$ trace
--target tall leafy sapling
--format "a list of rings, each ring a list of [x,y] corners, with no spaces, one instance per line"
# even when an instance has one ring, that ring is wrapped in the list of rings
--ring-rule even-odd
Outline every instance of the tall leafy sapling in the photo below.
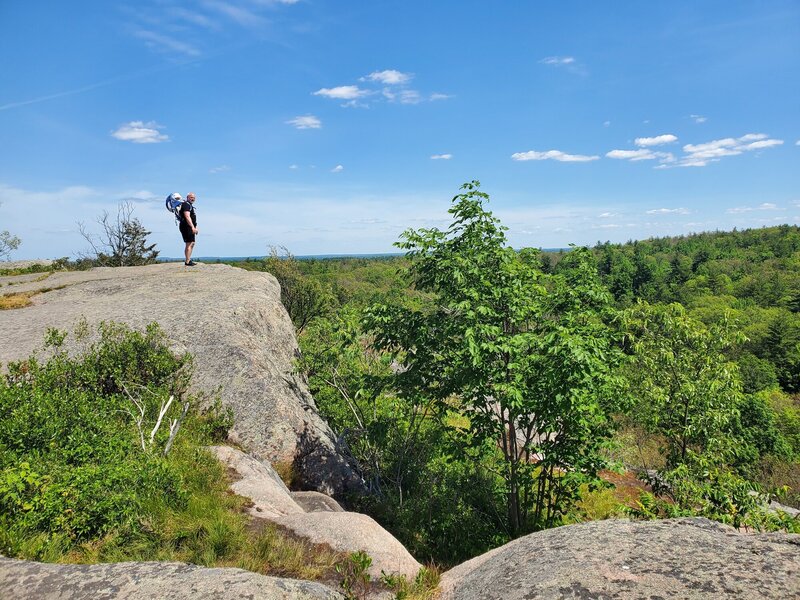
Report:
[[[602,463],[599,450],[610,431],[609,413],[616,403],[614,367],[619,360],[606,319],[611,315],[611,296],[599,282],[591,255],[584,249],[574,249],[562,263],[559,275],[542,274],[538,250],[515,251],[506,243],[505,228],[484,206],[489,198],[475,181],[463,185],[449,211],[454,221],[446,231],[434,229],[406,230],[397,246],[406,250],[411,263],[407,273],[416,289],[431,296],[429,304],[419,309],[390,305],[377,305],[368,312],[367,325],[374,335],[376,348],[392,351],[402,366],[397,375],[398,392],[411,401],[421,395],[433,399],[441,416],[456,412],[469,426],[453,431],[472,454],[485,465],[496,464],[505,497],[509,533],[514,537],[532,528],[552,526],[584,482],[594,478]]]

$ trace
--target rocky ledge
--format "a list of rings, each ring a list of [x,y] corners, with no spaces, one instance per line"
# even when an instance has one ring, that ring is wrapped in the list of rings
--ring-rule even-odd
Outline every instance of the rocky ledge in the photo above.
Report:
[[[249,600],[257,599],[272,600],[345,600],[343,595],[320,583],[265,576],[235,568],[206,568],[180,563],[161,563],[157,562],[84,565],[49,564],[0,558],[0,598],[51,600]]]
[[[739,599],[743,600],[800,598],[800,534],[747,534],[702,518],[643,522],[609,520],[561,527],[528,535],[466,562],[442,575],[440,600],[509,600],[574,598],[600,600],[621,599]]]
[[[32,292],[31,305],[20,309],[0,311],[0,363],[25,358],[41,346],[47,328],[70,330],[84,317],[91,325],[103,321],[118,321],[139,329],[157,321],[178,351],[188,351],[194,356],[195,370],[193,380],[196,390],[211,395],[219,394],[223,404],[233,408],[235,423],[232,433],[234,440],[256,457],[274,462],[292,462],[303,487],[335,495],[360,489],[361,481],[337,447],[334,434],[321,418],[303,379],[294,374],[293,361],[298,349],[293,326],[280,300],[280,288],[275,278],[268,273],[247,271],[225,265],[198,265],[188,269],[179,262],[138,267],[98,268],[87,271],[0,277],[0,294]]]

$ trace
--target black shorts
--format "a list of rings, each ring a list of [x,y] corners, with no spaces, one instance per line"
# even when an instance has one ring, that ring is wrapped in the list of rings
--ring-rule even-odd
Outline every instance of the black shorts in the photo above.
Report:
[[[183,239],[185,243],[195,242],[195,235],[192,229],[180,227],[180,231],[182,235]]]

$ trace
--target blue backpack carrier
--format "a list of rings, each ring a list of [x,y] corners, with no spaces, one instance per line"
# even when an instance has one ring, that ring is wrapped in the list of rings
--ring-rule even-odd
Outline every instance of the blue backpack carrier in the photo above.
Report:
[[[183,199],[179,193],[175,192],[167,196],[165,204],[167,210],[174,214],[176,225],[179,225],[181,218],[180,211],[180,207],[183,203]]]

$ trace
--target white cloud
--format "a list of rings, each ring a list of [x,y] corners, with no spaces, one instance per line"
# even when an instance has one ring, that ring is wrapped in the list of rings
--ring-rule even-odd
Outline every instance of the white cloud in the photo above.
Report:
[[[361,89],[355,85],[348,85],[344,86],[339,86],[332,88],[322,88],[312,94],[330,98],[348,100],[354,100],[370,94],[371,92]]]
[[[220,166],[211,168],[208,173],[215,174],[230,171],[230,166],[226,165],[222,165]]]
[[[800,140],[797,140],[795,144],[796,145],[800,146]]]
[[[646,214],[654,214],[661,215],[672,214],[685,215],[690,214],[690,210],[680,207],[682,208],[675,208],[671,209],[669,208],[665,208],[653,209],[646,211]]]
[[[140,30],[135,32],[136,37],[144,40],[146,45],[154,50],[172,52],[191,57],[195,57],[200,56],[201,52],[193,46],[168,35],[163,35],[152,31],[144,30]]]
[[[597,160],[601,157],[597,156],[575,155],[568,154],[558,150],[551,150],[544,152],[535,151],[531,150],[526,152],[520,152],[512,154],[511,158],[516,161],[545,160],[554,160],[562,162],[587,162]]]
[[[606,153],[606,157],[614,159],[635,161],[648,160],[659,160],[663,163],[669,163],[674,161],[675,159],[672,153],[664,152],[655,152],[647,148],[641,148],[634,150],[626,150],[616,149]]]
[[[429,157],[433,160],[450,160],[453,156],[452,154],[446,153],[444,154],[436,154]]]
[[[331,169],[332,174],[333,173],[339,173],[343,171],[344,169],[345,168],[341,165],[338,165]]]
[[[218,12],[239,25],[246,27],[259,27],[267,23],[266,19],[240,6],[231,3],[218,0],[203,0],[202,5],[207,8]]]
[[[737,138],[725,138],[699,144],[687,144],[682,147],[686,154],[673,166],[684,167],[705,167],[711,162],[717,162],[723,157],[740,155],[744,152],[756,150],[760,150],[784,144],[783,140],[769,138],[766,133],[750,133]]]
[[[218,22],[201,13],[192,11],[178,7],[170,7],[168,13],[180,21],[181,20],[194,25],[214,30],[219,28]]]
[[[605,212],[598,215],[598,218],[609,218],[617,216],[615,213],[607,212]]]
[[[136,190],[138,191],[133,191],[122,194],[122,198],[125,199],[135,201],[148,201],[153,200],[157,198],[160,199],[161,197],[156,195],[151,192],[147,190]]]
[[[767,139],[753,142],[741,148],[744,150],[754,150],[767,148],[776,146],[784,144],[783,140],[771,139]]]
[[[440,93],[433,93],[429,96],[429,100],[433,101],[442,100],[448,99],[452,97],[451,95]],[[800,145],[800,141],[798,141],[798,145]]]
[[[413,74],[400,72],[396,70],[385,70],[381,71],[376,71],[361,79],[363,81],[367,80],[369,81],[378,82],[389,85],[398,85],[408,83],[413,78]]]
[[[642,147],[647,147],[659,145],[676,142],[678,139],[674,134],[664,134],[653,137],[643,137],[635,139],[635,145]]]
[[[575,61],[574,57],[568,56],[551,56],[543,58],[539,61],[541,64],[552,65],[569,65],[574,63]]]
[[[606,153],[607,158],[629,160],[634,161],[645,160],[649,160],[657,158],[653,152],[647,149],[629,150],[623,150],[616,149]]]
[[[732,214],[739,214],[756,211],[767,211],[780,210],[776,204],[772,203],[763,203],[756,207],[738,207],[727,209],[725,213]]]
[[[299,169],[299,166],[297,164],[293,164],[288,167],[291,170],[295,170]]]
[[[129,141],[135,143],[158,143],[168,141],[169,137],[158,130],[164,127],[154,122],[133,121],[119,127],[119,128],[110,134],[117,139],[124,141]]]
[[[604,127],[609,127],[611,125],[611,121],[609,120],[605,120],[603,124]]]
[[[304,116],[298,116],[286,122],[288,124],[292,125],[298,129],[318,129],[322,127],[321,120],[315,116],[311,115],[306,115]]]
[[[694,122],[699,124],[703,123],[707,121],[707,117],[701,115],[693,114],[689,116]]]

